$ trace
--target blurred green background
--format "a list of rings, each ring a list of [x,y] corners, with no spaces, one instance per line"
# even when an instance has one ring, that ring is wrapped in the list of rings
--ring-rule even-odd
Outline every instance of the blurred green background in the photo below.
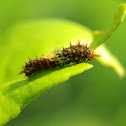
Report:
[[[105,67],[100,64],[96,61],[93,61],[94,68],[81,74],[71,78],[66,82],[58,85],[44,92],[37,98],[33,101],[24,109],[22,111],[20,115],[5,125],[6,126],[44,126],[122,126],[126,125],[126,78],[120,80],[114,71],[110,68]],[[120,2],[126,2],[119,0],[45,0],[24,0],[20,1],[12,0],[6,0],[4,1],[0,1],[0,39],[0,44],[1,48],[0,52],[4,51],[9,43],[8,41],[2,40],[2,38],[9,27],[10,27],[16,23],[23,21],[28,21],[44,19],[49,18],[55,18],[66,19],[71,20],[86,26],[93,30],[103,30],[107,28],[111,23],[113,19],[113,16]],[[109,49],[120,61],[126,69],[126,57],[125,53],[126,41],[126,19],[124,19],[123,23],[119,26],[112,36],[107,40],[106,44]],[[6,52],[1,54],[1,58],[5,55],[11,53],[6,51]]]

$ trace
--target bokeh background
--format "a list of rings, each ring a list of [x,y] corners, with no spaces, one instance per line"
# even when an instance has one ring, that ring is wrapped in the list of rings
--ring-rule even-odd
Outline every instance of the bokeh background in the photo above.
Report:
[[[37,98],[31,102],[27,107],[23,109],[19,116],[9,122],[5,126],[42,126],[122,126],[126,125],[126,78],[120,80],[114,71],[110,68],[105,67],[100,64],[95,60],[92,64],[94,65],[94,68],[81,74],[71,78],[66,82],[58,85],[44,92]],[[23,0],[19,1],[15,0],[5,0],[0,2],[0,38],[2,38],[7,29],[16,23],[23,21],[29,20],[37,20],[49,18],[53,18],[66,19],[71,20],[86,26],[93,30],[103,30],[107,28],[111,23],[113,19],[113,16],[120,2],[126,2],[123,0],[60,0]],[[126,45],[126,19],[124,19],[123,23],[119,26],[112,36],[106,41],[106,44],[109,49],[120,61],[126,69],[126,53],[125,49]],[[5,50],[3,49],[10,43],[2,40],[0,42],[1,49]],[[4,52],[1,56],[4,57]]]

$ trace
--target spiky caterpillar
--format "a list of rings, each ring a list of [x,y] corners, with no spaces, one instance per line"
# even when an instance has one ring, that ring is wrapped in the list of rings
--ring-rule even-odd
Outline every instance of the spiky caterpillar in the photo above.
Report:
[[[26,76],[31,77],[32,74],[43,71],[50,69],[56,68],[57,67],[61,67],[72,62],[75,63],[79,63],[90,60],[92,61],[95,57],[99,57],[99,55],[95,54],[92,48],[92,45],[88,47],[87,45],[81,45],[79,41],[78,40],[78,44],[76,45],[71,45],[71,44],[70,42],[70,47],[66,48],[63,48],[63,50],[55,53],[56,54],[51,54],[47,56],[42,56],[41,58],[37,58],[37,56],[35,60],[31,60],[29,57],[29,62],[24,64],[26,65],[23,68],[22,66],[23,69],[19,74],[25,73]]]

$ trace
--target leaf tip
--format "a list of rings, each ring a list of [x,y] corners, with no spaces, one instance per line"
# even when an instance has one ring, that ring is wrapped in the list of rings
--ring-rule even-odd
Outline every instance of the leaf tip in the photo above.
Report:
[[[120,18],[120,22],[122,22],[125,16],[126,12],[126,4],[122,3],[120,3],[120,6],[119,4],[117,14]]]

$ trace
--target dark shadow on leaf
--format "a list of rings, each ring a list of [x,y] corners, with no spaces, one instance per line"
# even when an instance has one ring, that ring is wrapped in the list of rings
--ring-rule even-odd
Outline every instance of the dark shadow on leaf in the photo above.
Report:
[[[30,77],[32,78],[27,78],[27,79],[12,83],[9,87],[8,85],[8,89],[3,92],[3,95],[5,95],[21,87],[22,87],[27,84],[31,82],[36,80],[37,79],[44,77],[42,76],[47,76],[47,75],[52,73],[53,72],[60,70],[64,68],[72,65],[71,63],[70,65],[64,66],[61,68],[50,69],[50,70],[39,72],[41,73],[35,73],[35,74]]]

